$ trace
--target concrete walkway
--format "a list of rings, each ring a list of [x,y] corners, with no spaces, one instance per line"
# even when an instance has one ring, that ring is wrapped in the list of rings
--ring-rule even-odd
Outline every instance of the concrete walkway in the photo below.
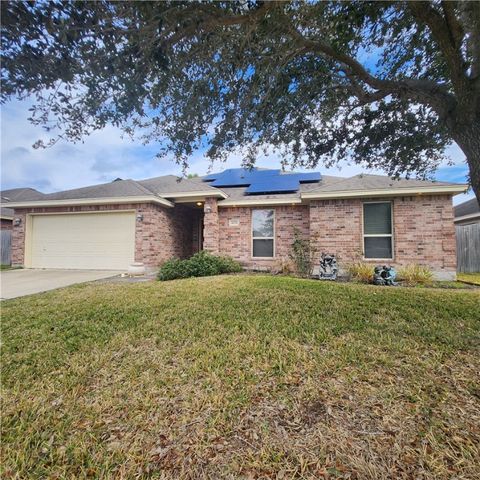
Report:
[[[90,270],[58,270],[50,269],[46,270],[24,269],[8,270],[0,272],[0,287],[1,299],[9,299],[42,292],[79,283],[88,282],[112,277],[124,273],[120,271]]]

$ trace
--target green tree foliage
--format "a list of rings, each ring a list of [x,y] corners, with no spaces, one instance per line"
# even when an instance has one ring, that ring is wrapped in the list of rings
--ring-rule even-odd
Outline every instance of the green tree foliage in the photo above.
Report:
[[[52,132],[52,142],[61,137],[75,142],[110,123],[146,141],[163,142],[161,155],[170,154],[185,168],[194,149],[207,144],[211,160],[223,159],[233,150],[243,148],[245,165],[252,165],[260,150],[275,150],[290,166],[313,167],[320,163],[331,165],[343,159],[386,170],[390,175],[428,175],[439,163],[446,145],[454,140],[466,155],[472,186],[480,199],[480,1],[364,2],[268,2],[241,0],[218,2],[81,2],[2,2],[2,98],[36,96],[31,120]]]

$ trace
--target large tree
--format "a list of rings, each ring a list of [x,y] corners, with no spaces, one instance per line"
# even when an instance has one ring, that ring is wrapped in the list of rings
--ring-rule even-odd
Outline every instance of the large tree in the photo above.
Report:
[[[245,162],[253,165],[259,149],[275,150],[292,166],[330,165],[344,159],[385,170],[392,175],[427,175],[436,168],[447,145],[454,141],[466,155],[472,187],[480,200],[480,3],[454,1],[408,2],[268,2],[241,0],[229,2],[10,2],[2,1],[2,98],[35,96],[31,120],[52,132],[52,137],[76,141],[110,123],[148,142],[161,142],[161,154],[173,154],[177,161],[187,167],[189,155],[198,147],[207,147],[210,159],[221,159],[234,149],[243,148]]]

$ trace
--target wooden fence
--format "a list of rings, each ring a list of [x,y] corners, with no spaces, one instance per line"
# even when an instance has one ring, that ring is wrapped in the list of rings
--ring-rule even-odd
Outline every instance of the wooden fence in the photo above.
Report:
[[[457,259],[457,271],[463,273],[480,272],[480,223],[456,226]]]
[[[0,234],[1,240],[0,249],[1,265],[11,265],[11,230],[0,230]]]

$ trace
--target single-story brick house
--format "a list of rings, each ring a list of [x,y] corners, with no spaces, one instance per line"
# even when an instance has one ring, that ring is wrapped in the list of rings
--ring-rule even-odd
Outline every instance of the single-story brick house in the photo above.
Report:
[[[289,255],[295,229],[312,241],[316,251],[337,254],[340,264],[360,259],[376,263],[397,265],[416,263],[429,266],[438,278],[453,279],[456,271],[455,232],[453,218],[452,196],[466,190],[466,185],[405,179],[395,180],[385,176],[363,174],[347,178],[309,174],[283,173],[277,170],[256,170],[231,169],[221,173],[200,178],[183,179],[173,176],[163,176],[140,181],[118,179],[110,183],[44,195],[39,199],[9,203],[14,212],[12,250],[13,264],[36,268],[126,269],[131,262],[142,262],[148,267],[157,267],[171,257],[187,257],[202,249],[232,256],[247,268],[260,269],[276,269]]]

